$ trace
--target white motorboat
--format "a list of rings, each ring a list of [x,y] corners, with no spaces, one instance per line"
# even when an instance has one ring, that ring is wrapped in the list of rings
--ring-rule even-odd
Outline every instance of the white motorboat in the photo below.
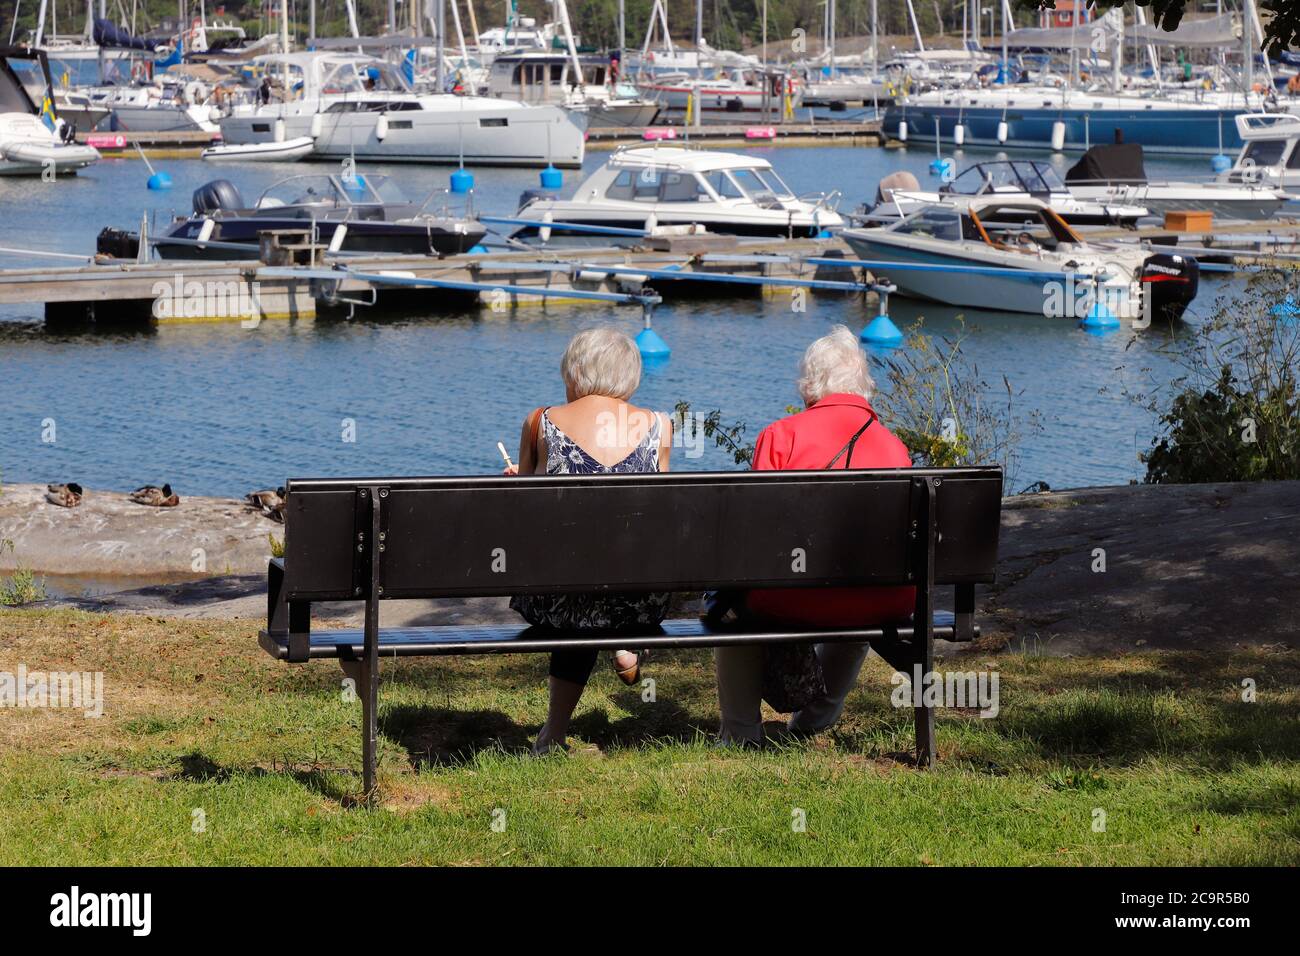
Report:
[[[711,232],[751,236],[816,236],[844,225],[835,208],[839,193],[797,197],[764,159],[742,154],[696,150],[675,146],[630,146],[615,151],[606,163],[579,185],[570,199],[527,193],[516,217],[536,221],[537,225],[524,227],[517,235],[521,238],[565,233],[564,225],[652,231],[659,227],[700,226]]]
[[[1254,172],[1242,172],[1262,167],[1251,165],[1251,142],[1247,142],[1238,161],[1242,165],[1236,178],[1225,177],[1218,181],[1148,181],[1144,168],[1143,147],[1135,144],[1093,146],[1066,174],[1065,180],[1071,194],[1077,199],[1089,202],[1142,205],[1156,216],[1170,211],[1201,210],[1227,219],[1254,220],[1272,218],[1292,196],[1278,185],[1249,178]],[[1263,160],[1271,156],[1275,147],[1260,145],[1254,155]],[[1254,140],[1262,144],[1270,141]]]
[[[948,196],[995,196],[1001,199],[1013,200],[1034,198],[1045,202],[1068,223],[1074,226],[1111,225],[1134,226],[1138,219],[1151,215],[1145,206],[1076,199],[1050,163],[1025,160],[995,160],[972,165],[936,191],[922,190],[910,174],[902,174],[912,181],[909,187],[880,188],[876,205],[867,215],[874,220],[898,220],[924,206],[938,202]],[[880,193],[890,192],[888,198]]]
[[[48,64],[42,51],[16,47],[0,47],[0,175],[56,175],[73,173],[98,161],[101,157],[97,150],[71,141],[71,130],[58,119],[53,109]],[[34,79],[39,75],[45,84],[44,102],[40,105],[34,102],[20,75],[11,61],[18,62],[24,75]]]
[[[888,227],[846,230],[840,234],[861,259],[880,264],[868,267],[878,280],[887,278],[904,293],[958,307],[1082,319],[1098,303],[1118,318],[1180,317],[1198,290],[1199,270],[1195,260],[1177,255],[1154,253],[1134,245],[1088,243],[1041,200],[1026,198],[1009,200],[996,196],[949,196]]]
[[[280,142],[255,143],[236,145],[219,145],[204,149],[200,155],[203,160],[211,162],[292,162],[304,158],[313,152],[315,144],[311,137],[301,137]]]
[[[305,52],[257,58],[254,62],[280,91],[281,99],[262,104],[236,106],[219,121],[224,143],[238,145],[311,137],[315,143],[313,157],[342,160],[521,166],[580,168],[585,153],[585,117],[557,106],[535,106],[502,99],[467,95],[414,93],[394,64],[368,56],[335,52]]]
[[[219,113],[207,102],[212,89],[201,81],[162,76],[153,82],[143,85],[119,87],[102,87],[86,90],[90,105],[109,109],[113,115],[116,129],[137,132],[217,132],[219,128],[214,119]]]
[[[1259,114],[1240,114],[1235,120],[1238,134],[1243,141],[1243,146],[1232,167],[1218,176],[1216,181],[1223,183],[1272,187],[1300,187],[1300,117],[1292,113],[1263,113]]]

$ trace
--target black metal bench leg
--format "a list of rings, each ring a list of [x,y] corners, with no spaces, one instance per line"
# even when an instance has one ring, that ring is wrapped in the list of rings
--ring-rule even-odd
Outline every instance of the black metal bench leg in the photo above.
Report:
[[[361,670],[362,720],[363,789],[368,798],[375,791],[377,771],[377,718],[379,675],[378,644],[379,630],[379,603],[382,592],[379,571],[381,519],[379,489],[371,489],[370,584],[365,607],[364,650]]]
[[[936,487],[941,479],[922,478],[923,486],[914,490],[920,492],[915,521],[920,525],[914,529],[921,537],[918,548],[917,589],[913,628],[913,670],[910,676],[914,686],[914,693],[920,691],[923,704],[914,708],[917,763],[921,767],[931,767],[936,759],[934,708],[925,702],[925,683],[934,673],[934,576],[936,545]],[[922,682],[918,687],[916,683],[919,676]]]

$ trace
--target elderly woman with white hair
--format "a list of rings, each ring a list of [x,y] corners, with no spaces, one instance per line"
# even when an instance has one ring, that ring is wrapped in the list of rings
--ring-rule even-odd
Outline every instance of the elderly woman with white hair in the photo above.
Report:
[[[912,466],[907,447],[882,424],[870,403],[875,388],[866,356],[854,334],[842,325],[808,346],[799,367],[798,387],[806,410],[769,425],[758,437],[753,460],[754,470],[814,470],[840,468],[904,468]],[[820,627],[847,627],[907,620],[915,604],[913,587],[763,590],[745,595],[744,615],[793,625],[804,624]],[[762,744],[763,735],[760,705],[763,696],[765,648],[761,646],[733,646],[716,649],[715,657],[721,715],[720,739],[725,743]],[[825,729],[836,723],[868,651],[866,644],[827,643],[816,646],[825,691],[790,716],[789,730],[805,736]]]
[[[578,333],[565,349],[560,368],[566,391],[566,404],[535,409],[524,421],[517,468],[506,468],[509,474],[594,474],[668,471],[673,426],[667,415],[632,405],[629,400],[640,384],[642,365],[637,345],[625,334],[613,328],[594,328]],[[548,594],[515,596],[510,603],[531,625],[569,631],[587,628],[637,630],[659,624],[667,610],[669,594]],[[533,752],[540,753],[563,747],[570,720],[597,659],[597,652],[576,650],[552,653],[549,680],[550,699],[548,719],[537,735]],[[639,656],[629,651],[617,651],[613,659],[614,668],[625,684],[634,684],[639,677]]]

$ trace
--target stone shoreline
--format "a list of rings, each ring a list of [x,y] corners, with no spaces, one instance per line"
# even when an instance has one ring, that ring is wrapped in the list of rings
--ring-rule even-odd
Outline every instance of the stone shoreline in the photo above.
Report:
[[[1295,648],[1300,627],[1294,620],[1300,600],[1300,482],[1108,487],[1010,497],[1004,500],[998,582],[980,595],[981,650],[1004,648],[1023,653],[1088,654],[1151,649]],[[15,553],[0,558],[0,569],[12,570],[15,560],[40,573],[100,576],[95,594],[53,597],[40,605],[187,617],[262,617],[265,613],[265,571],[270,533],[281,539],[284,528],[232,499],[185,498],[177,509],[153,509],[129,503],[124,493],[90,492],[79,509],[67,510],[45,503],[43,485],[6,485],[0,498],[0,537],[15,541]],[[502,598],[451,601],[395,601],[382,604],[384,625],[518,622]],[[314,606],[317,617],[360,624],[361,605]],[[210,578],[175,582],[175,574],[190,574],[195,547],[204,549]],[[148,575],[172,578],[172,583],[139,584]],[[112,591],[110,576],[120,577],[124,590]]]

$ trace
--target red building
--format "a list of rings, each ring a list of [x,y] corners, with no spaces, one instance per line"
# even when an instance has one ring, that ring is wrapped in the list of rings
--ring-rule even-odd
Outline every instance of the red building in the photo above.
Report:
[[[1091,19],[1090,4],[1087,0],[1055,0],[1055,8],[1040,11],[1040,26],[1047,28],[1055,27],[1062,28],[1068,28],[1076,25],[1076,15],[1078,24],[1088,23]]]

